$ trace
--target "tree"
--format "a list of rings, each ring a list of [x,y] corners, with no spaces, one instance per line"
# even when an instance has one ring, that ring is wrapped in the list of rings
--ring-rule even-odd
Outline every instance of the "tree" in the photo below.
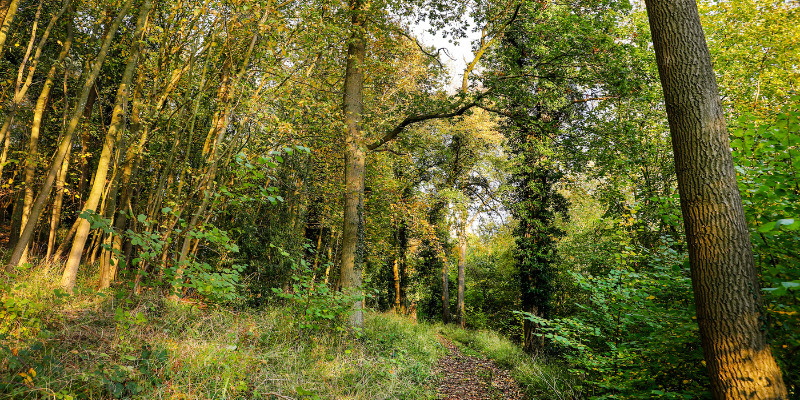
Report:
[[[750,238],[738,189],[726,126],[716,81],[695,0],[675,0],[661,1],[647,0],[646,5],[652,33],[659,74],[663,89],[673,147],[681,207],[689,251],[692,281],[702,344],[710,378],[712,392],[716,399],[786,399],[788,394],[780,372],[766,341],[765,324],[758,277],[754,264]]]

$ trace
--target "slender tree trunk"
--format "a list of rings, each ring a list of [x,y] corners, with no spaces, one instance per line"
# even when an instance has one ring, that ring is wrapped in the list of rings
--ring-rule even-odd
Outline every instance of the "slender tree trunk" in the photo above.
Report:
[[[402,219],[398,234],[399,248],[398,260],[399,258],[399,277],[400,285],[399,290],[400,310],[399,310],[402,315],[406,315],[407,311],[407,292],[408,278],[406,260],[406,256],[408,244],[407,235],[407,226],[405,220]]]
[[[9,133],[5,135],[3,142],[3,147],[2,152],[0,155],[0,185],[3,181],[2,176],[4,167],[6,164],[8,154],[10,147],[10,131],[7,132]],[[6,119],[6,123],[10,126],[13,120],[13,116]]]
[[[115,231],[111,234],[104,234],[105,238],[102,242],[102,247],[100,259],[100,273],[98,287],[98,291],[110,287],[111,281],[116,277],[117,267],[114,262],[112,266],[111,255],[112,243],[118,232]],[[116,203],[120,178],[119,166],[116,166],[110,188],[108,192],[104,213],[104,217],[112,221],[113,227],[113,218],[116,213],[117,204]],[[123,154],[125,150],[121,144],[119,154]]]
[[[451,322],[451,318],[449,304],[450,299],[449,296],[449,270],[447,261],[443,261],[442,264],[441,279],[442,277],[442,319],[444,324],[447,324]]]
[[[401,284],[399,262],[399,258],[396,254],[393,261],[393,270],[394,286],[395,294],[394,292],[393,309],[394,313],[400,313],[401,298],[400,291]]]
[[[77,231],[78,227],[80,223],[80,219],[78,217],[73,223],[61,243],[56,250],[53,256],[53,260],[60,260],[65,252],[72,242],[72,239]]]
[[[4,14],[3,22],[0,28],[0,57],[2,57],[5,43],[7,39],[13,20],[18,9],[19,4],[20,0],[11,0],[7,7],[3,10]]]
[[[82,210],[95,210],[105,187],[109,164],[114,145],[119,141],[124,123],[124,105],[127,99],[130,86],[138,61],[139,54],[142,46],[140,40],[152,4],[149,0],[141,7],[134,35],[135,45],[123,75],[122,82],[118,89],[111,123],[107,131],[90,193]],[[61,281],[61,286],[70,291],[74,288],[76,277],[86,241],[91,227],[89,221],[81,218]],[[114,32],[110,32],[108,36],[112,36]]]
[[[62,50],[59,55],[57,61],[53,64],[49,70],[42,89],[38,98],[34,111],[33,123],[31,129],[30,141],[26,158],[24,177],[24,188],[25,191],[21,226],[25,225],[30,214],[31,208],[34,198],[33,185],[38,155],[38,145],[42,122],[51,89],[53,85],[57,66],[63,62],[69,52],[71,46],[73,35],[72,23],[69,23],[67,28],[68,32],[68,36],[62,46]],[[35,65],[40,55],[44,43],[55,21],[61,16],[68,6],[69,1],[66,1],[61,12],[54,17],[47,29],[42,39],[33,63]],[[33,69],[29,72],[29,76],[25,85],[29,88],[35,68],[32,64]],[[21,262],[26,262],[27,249],[21,258]]]
[[[90,129],[91,121],[90,121],[94,105],[98,97],[98,89],[96,83],[91,90],[86,104],[83,111],[84,126],[80,134],[81,153],[79,158],[81,167],[80,170],[81,172],[78,180],[77,191],[78,196],[82,203],[83,199],[84,201],[89,173],[89,163],[91,156],[89,149],[89,142],[91,138]]]
[[[104,40],[79,96],[75,109],[54,158],[49,172],[41,189],[34,202],[29,220],[34,223],[27,223],[24,228],[19,241],[13,251],[6,270],[10,271],[18,264],[24,250],[30,242],[35,227],[35,223],[38,219],[50,194],[54,181],[60,170],[67,152],[71,146],[74,133],[81,118],[81,114],[88,98],[90,91],[94,85],[115,34],[123,18],[131,7],[133,0],[127,0],[117,16],[112,23],[112,28]]]
[[[192,237],[187,233],[197,225],[205,212],[209,204],[212,189],[209,190],[205,191],[203,200],[200,206],[193,216],[189,223],[185,229],[186,234],[183,241],[177,265],[173,286],[173,292],[170,296],[170,300],[178,300],[182,292],[181,284],[184,278],[184,269],[190,250]]]
[[[136,171],[137,161],[147,139],[146,131],[140,137],[138,143],[127,148],[125,159],[122,169],[121,184],[121,193],[118,207],[119,211],[115,213],[113,225],[115,234],[112,238],[111,248],[112,247],[109,264],[113,266],[115,276],[121,267],[125,267],[126,258],[123,257],[123,243],[121,233],[124,232],[128,224],[128,213],[131,213],[130,203],[133,192],[132,181],[132,177]],[[131,137],[135,137],[141,128],[141,122],[139,116],[139,112],[141,108],[141,96],[137,87],[137,93],[134,95],[133,106],[131,110]]]
[[[457,317],[459,326],[463,328],[465,327],[465,313],[464,309],[465,305],[464,303],[465,291],[465,269],[467,245],[466,229],[461,229],[459,233],[458,242],[458,260],[457,305]]]
[[[766,329],[758,276],[755,268],[750,238],[736,179],[726,126],[710,57],[694,0],[646,0],[660,78],[662,84],[672,140],[681,206],[690,257],[692,280],[702,343],[713,394],[716,399],[787,399],[788,395],[782,377],[765,337]]]
[[[50,231],[48,239],[48,244],[46,258],[49,260],[54,250],[58,228],[60,224],[63,200],[65,181],[69,166],[69,159],[70,155],[68,151],[62,164],[62,168],[59,172],[56,183],[56,189],[55,198],[52,211],[50,223]]]

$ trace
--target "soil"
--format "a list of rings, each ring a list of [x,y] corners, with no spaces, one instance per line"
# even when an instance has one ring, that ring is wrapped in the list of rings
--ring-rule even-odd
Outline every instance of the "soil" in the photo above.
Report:
[[[438,386],[437,391],[441,400],[492,400],[496,399],[519,400],[524,398],[518,385],[513,379],[508,371],[497,366],[494,362],[483,357],[466,355],[453,343],[444,337],[440,337],[440,342],[450,350],[450,354],[440,359],[438,368],[443,377]]]

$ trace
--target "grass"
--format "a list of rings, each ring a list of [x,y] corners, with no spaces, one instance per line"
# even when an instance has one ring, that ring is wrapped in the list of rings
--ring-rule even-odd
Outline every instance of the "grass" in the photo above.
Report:
[[[418,399],[435,398],[435,363],[447,351],[438,342],[435,330],[400,316],[368,313],[363,332],[357,333],[333,329],[303,330],[298,328],[291,308],[277,305],[261,310],[201,309],[196,304],[167,301],[160,293],[150,292],[138,297],[118,298],[111,293],[97,293],[90,289],[94,277],[82,276],[75,294],[61,299],[57,290],[57,267],[42,266],[5,279],[0,310],[6,316],[0,323],[0,337],[4,338],[0,347],[0,398],[106,399],[111,398],[155,399],[263,399],[277,398],[370,399]]]
[[[422,324],[394,314],[367,313],[364,329],[356,333],[328,324],[317,330],[301,329],[296,308],[275,304],[263,309],[204,307],[197,303],[168,301],[162,293],[152,290],[133,297],[127,289],[97,293],[93,288],[96,276],[81,274],[74,294],[68,296],[58,289],[59,266],[43,265],[0,278],[0,399],[108,399],[112,398],[161,399],[435,399],[436,361],[448,351],[437,340],[441,334],[461,345],[465,354],[485,355],[509,370],[530,399],[561,399],[581,397],[563,367],[526,354],[515,344],[494,332],[465,330],[452,326]]]
[[[526,354],[518,345],[513,343],[507,338],[491,331],[462,329],[453,325],[438,326],[438,330],[445,336],[461,347],[464,354],[479,353],[493,360],[501,367],[510,370],[512,377],[516,380],[528,399],[574,399],[583,397],[580,392],[579,384],[560,363],[548,360],[543,356]]]

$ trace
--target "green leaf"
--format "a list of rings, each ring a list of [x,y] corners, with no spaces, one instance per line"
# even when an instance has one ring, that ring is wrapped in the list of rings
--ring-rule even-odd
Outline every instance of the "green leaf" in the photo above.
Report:
[[[762,225],[762,226],[758,228],[758,232],[764,233],[772,230],[775,229],[777,222],[770,222],[768,223]]]

